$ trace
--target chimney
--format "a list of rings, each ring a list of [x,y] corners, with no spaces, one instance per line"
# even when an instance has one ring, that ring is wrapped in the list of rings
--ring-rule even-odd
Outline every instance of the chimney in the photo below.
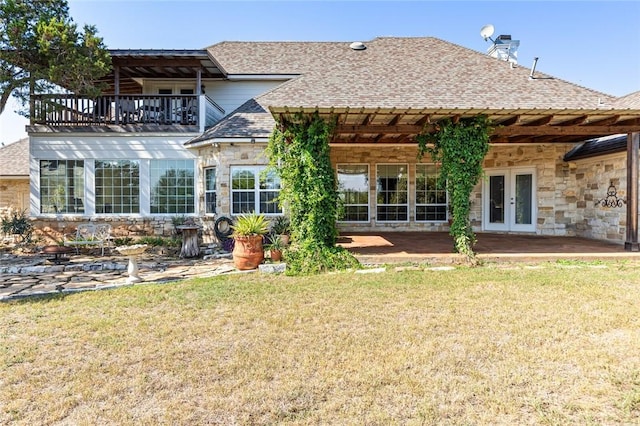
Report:
[[[489,56],[502,60],[507,61],[513,64],[517,64],[517,50],[519,46],[520,42],[519,40],[512,40],[510,35],[499,35],[494,42],[493,45],[488,48],[487,52]]]

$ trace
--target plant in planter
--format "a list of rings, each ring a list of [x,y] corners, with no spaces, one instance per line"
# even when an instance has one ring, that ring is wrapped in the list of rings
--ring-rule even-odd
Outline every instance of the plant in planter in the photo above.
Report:
[[[233,257],[234,261],[234,265],[237,269],[244,270],[256,269],[260,263],[264,261],[264,254],[263,241],[264,235],[268,233],[268,222],[264,215],[253,213],[239,216],[232,228],[233,232],[231,236],[234,240]]]
[[[273,235],[280,236],[283,244],[285,246],[289,244],[290,236],[290,221],[288,217],[284,216],[277,216],[273,221],[271,227],[271,232]]]
[[[271,236],[271,242],[265,246],[265,249],[270,251],[270,257],[272,261],[277,262],[282,261],[282,254],[287,245],[284,241],[281,235],[276,235]]]

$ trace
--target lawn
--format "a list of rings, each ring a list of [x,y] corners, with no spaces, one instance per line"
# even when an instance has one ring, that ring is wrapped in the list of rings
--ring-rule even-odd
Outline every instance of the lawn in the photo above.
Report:
[[[390,270],[381,274],[340,273],[306,278],[241,274],[161,285],[143,285],[114,290],[0,303],[0,424],[185,424],[474,424],[640,424],[640,265],[628,263],[583,264],[579,263],[543,264],[538,267],[491,265],[447,271]]]

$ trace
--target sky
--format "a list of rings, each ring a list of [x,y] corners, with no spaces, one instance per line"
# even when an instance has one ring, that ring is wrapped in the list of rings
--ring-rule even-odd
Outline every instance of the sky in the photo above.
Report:
[[[495,28],[494,38],[501,34],[508,34],[521,43],[518,52],[519,65],[530,68],[535,57],[539,57],[536,70],[610,95],[621,96],[640,90],[640,1],[386,1],[313,1],[291,0],[285,1],[135,0],[68,0],[70,15],[78,25],[94,24],[109,49],[200,49],[222,41],[367,41],[379,36],[418,37],[425,36],[439,38],[484,53],[491,44],[480,36],[480,28],[491,23]],[[13,113],[15,106],[9,105],[0,117],[0,142],[7,144],[27,136],[24,128],[27,121]]]

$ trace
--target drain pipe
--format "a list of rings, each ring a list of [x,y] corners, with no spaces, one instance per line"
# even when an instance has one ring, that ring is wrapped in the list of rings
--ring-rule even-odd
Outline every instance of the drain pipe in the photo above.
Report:
[[[534,60],[529,77],[529,79],[534,79],[534,74],[539,57],[534,57]]]

